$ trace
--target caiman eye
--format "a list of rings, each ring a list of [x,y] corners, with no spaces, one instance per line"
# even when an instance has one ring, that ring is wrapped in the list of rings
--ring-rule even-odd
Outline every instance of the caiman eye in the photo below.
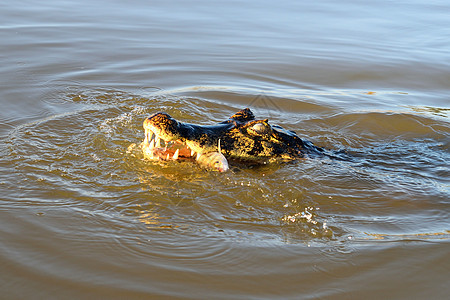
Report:
[[[263,123],[257,123],[253,125],[252,128],[256,133],[261,134],[265,134],[269,133],[270,129],[269,126]]]

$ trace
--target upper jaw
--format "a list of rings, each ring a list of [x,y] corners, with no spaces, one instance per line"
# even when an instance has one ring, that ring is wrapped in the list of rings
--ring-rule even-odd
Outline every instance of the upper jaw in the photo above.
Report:
[[[176,140],[180,139],[180,133],[179,131],[180,123],[176,120],[166,113],[162,112],[159,112],[152,115],[145,119],[143,123],[143,127],[146,132],[152,132],[165,141],[169,141]]]

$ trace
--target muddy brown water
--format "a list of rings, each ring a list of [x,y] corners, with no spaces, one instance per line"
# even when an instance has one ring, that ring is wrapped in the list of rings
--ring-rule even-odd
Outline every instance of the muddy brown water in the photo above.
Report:
[[[399,2],[321,1],[312,3],[231,1],[216,3],[205,1],[6,1],[0,3],[0,102],[0,152],[0,292],[3,299],[445,299],[450,293],[450,194],[449,185],[450,137],[449,114],[450,81],[449,4],[444,1],[417,1]],[[163,163],[145,161],[135,146],[143,140],[142,121],[150,114],[162,110],[182,121],[207,125],[222,121],[244,107],[250,107],[258,118],[269,118],[269,122],[297,132],[299,136],[331,151],[347,150],[349,159],[309,158],[290,164],[255,167],[232,166],[228,173],[208,172],[190,161]]]

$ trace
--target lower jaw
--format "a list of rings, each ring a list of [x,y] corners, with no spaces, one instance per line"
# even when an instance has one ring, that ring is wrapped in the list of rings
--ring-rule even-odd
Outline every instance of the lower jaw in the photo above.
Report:
[[[191,159],[195,159],[195,154],[186,146],[181,144],[176,147],[171,148],[161,147],[152,147],[144,142],[141,145],[142,150],[145,158],[151,160],[158,160],[165,161],[176,160]]]

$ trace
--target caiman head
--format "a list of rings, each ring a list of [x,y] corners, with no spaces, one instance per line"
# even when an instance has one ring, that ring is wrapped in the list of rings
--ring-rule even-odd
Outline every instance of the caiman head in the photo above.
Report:
[[[236,113],[226,121],[213,125],[198,125],[180,122],[176,120],[166,113],[160,112],[152,115],[145,120],[143,126],[145,130],[145,139],[142,145],[144,156],[148,159],[168,160],[172,159],[193,158],[213,152],[219,152],[228,160],[255,164],[282,161],[290,161],[303,157],[308,150],[320,149],[301,139],[292,131],[286,130],[279,126],[269,124],[268,119],[256,120],[250,109],[246,108]]]

